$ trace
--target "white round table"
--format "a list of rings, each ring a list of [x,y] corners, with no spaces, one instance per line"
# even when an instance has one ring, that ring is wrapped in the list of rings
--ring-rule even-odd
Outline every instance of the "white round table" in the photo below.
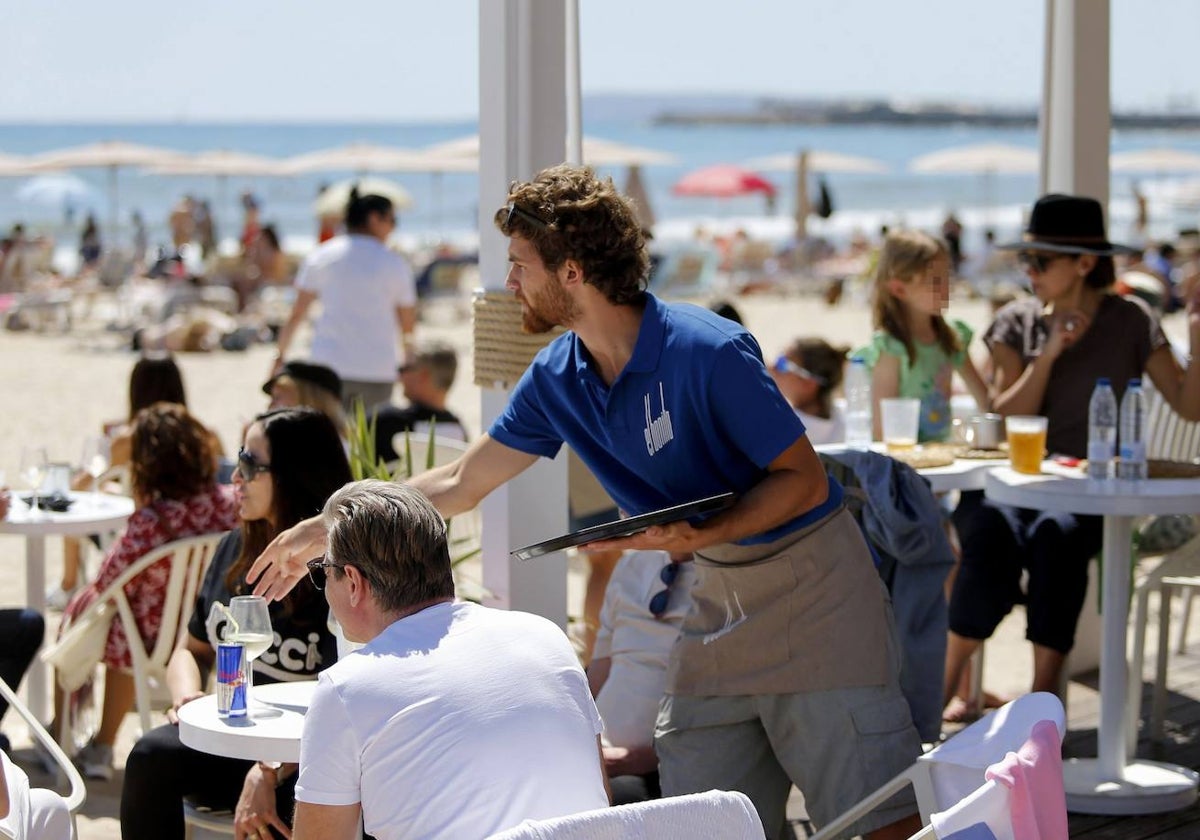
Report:
[[[987,473],[985,491],[988,498],[1007,505],[1041,510],[1104,516],[1103,545],[1102,599],[1104,603],[1100,676],[1100,719],[1098,731],[1098,759],[1072,759],[1063,766],[1068,810],[1081,813],[1126,815],[1157,813],[1189,807],[1196,799],[1200,775],[1185,767],[1159,762],[1128,759],[1126,738],[1127,692],[1126,644],[1129,600],[1132,521],[1135,516],[1151,514],[1191,514],[1200,512],[1200,479],[1151,479],[1140,481],[1091,481],[1078,471],[1043,463],[1043,475],[1024,475],[1002,466]]]
[[[317,682],[312,680],[293,682],[284,682],[252,687],[250,715],[240,718],[222,718],[217,715],[216,695],[208,695],[185,704],[178,711],[181,742],[194,749],[219,756],[259,761],[299,762],[304,717]]]
[[[937,467],[917,468],[916,472],[927,480],[933,493],[941,494],[957,490],[984,490],[985,475],[990,469],[1008,464],[1008,458],[990,459],[969,459],[959,458],[949,465]],[[834,455],[852,450],[846,444],[820,444],[814,448],[818,453]],[[885,444],[877,442],[870,445],[871,451],[883,454],[889,454]]]
[[[35,516],[23,500],[24,494],[13,493],[7,518],[0,521],[0,533],[23,535],[26,540],[26,605],[40,613],[45,612],[45,537],[50,536],[83,536],[108,533],[122,529],[134,509],[133,501],[127,497],[100,493],[70,492],[72,503],[68,511],[60,513],[42,510]],[[47,709],[46,669],[40,658],[35,657],[27,676],[30,709],[41,719],[48,720]]]

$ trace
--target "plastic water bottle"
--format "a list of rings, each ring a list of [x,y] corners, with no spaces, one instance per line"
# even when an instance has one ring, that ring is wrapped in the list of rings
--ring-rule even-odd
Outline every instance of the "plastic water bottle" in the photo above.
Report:
[[[845,376],[844,387],[846,402],[845,428],[846,432],[845,443],[852,448],[867,449],[872,441],[872,406],[871,375],[863,359],[853,356]]]
[[[1146,399],[1141,387],[1141,378],[1130,379],[1120,405],[1120,459],[1117,469],[1117,478],[1129,480],[1138,480],[1147,478],[1146,439],[1145,423],[1146,411]]]
[[[1112,466],[1116,450],[1118,415],[1118,405],[1108,377],[1099,377],[1089,403],[1089,419],[1087,457],[1088,461],[1088,477],[1094,479],[1112,479]]]

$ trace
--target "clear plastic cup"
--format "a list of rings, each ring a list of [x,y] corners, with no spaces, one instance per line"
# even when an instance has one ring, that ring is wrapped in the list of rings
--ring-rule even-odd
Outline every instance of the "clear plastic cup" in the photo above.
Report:
[[[912,449],[917,444],[919,424],[920,400],[915,398],[885,398],[880,401],[882,437],[889,451],[898,451]]]

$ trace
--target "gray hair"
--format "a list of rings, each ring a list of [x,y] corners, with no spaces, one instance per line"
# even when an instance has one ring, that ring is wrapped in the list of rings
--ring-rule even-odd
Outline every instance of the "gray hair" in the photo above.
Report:
[[[430,373],[433,384],[440,391],[449,391],[453,384],[456,376],[458,363],[456,351],[452,346],[444,342],[429,342],[418,345],[413,361],[414,365],[427,369]]]
[[[328,533],[327,559],[340,565],[353,565],[363,575],[381,609],[390,612],[400,611],[425,602],[453,597],[454,593],[445,522],[429,500],[418,490],[403,484],[368,479],[347,484],[330,497],[324,507],[322,517]],[[343,575],[341,568],[333,568],[332,574]]]

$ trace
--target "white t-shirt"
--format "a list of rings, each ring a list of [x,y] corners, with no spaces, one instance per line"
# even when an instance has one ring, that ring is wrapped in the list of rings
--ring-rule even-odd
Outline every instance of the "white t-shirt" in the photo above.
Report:
[[[358,651],[322,672],[304,723],[296,801],[321,805],[362,804],[366,832],[382,840],[404,837],[484,837],[531,819],[545,819],[608,806],[595,739],[602,726],[578,660],[562,630],[544,618],[524,613],[491,609],[468,603],[444,603],[399,620]]]
[[[649,609],[651,598],[666,587],[659,575],[670,562],[668,553],[660,551],[629,551],[619,560],[607,587],[600,617],[600,626],[593,652],[593,659],[612,658],[609,675],[596,698],[596,703],[605,726],[603,740],[606,745],[630,748],[651,745],[660,701],[665,691],[669,655],[691,603],[690,591],[695,575],[692,562],[678,564],[678,573],[670,589],[667,610],[657,619]]]
[[[396,308],[416,306],[415,283],[407,261],[373,236],[353,234],[336,237],[318,247],[302,264],[295,282],[298,289],[313,292],[320,298],[321,310],[315,322],[310,356],[313,361],[329,366],[343,379],[367,382],[393,382],[398,368]]]
[[[793,409],[806,427],[806,435],[812,445],[843,443],[845,439],[845,426],[843,413],[839,407],[835,405],[831,410],[831,417],[827,419],[806,413],[798,409]]]

